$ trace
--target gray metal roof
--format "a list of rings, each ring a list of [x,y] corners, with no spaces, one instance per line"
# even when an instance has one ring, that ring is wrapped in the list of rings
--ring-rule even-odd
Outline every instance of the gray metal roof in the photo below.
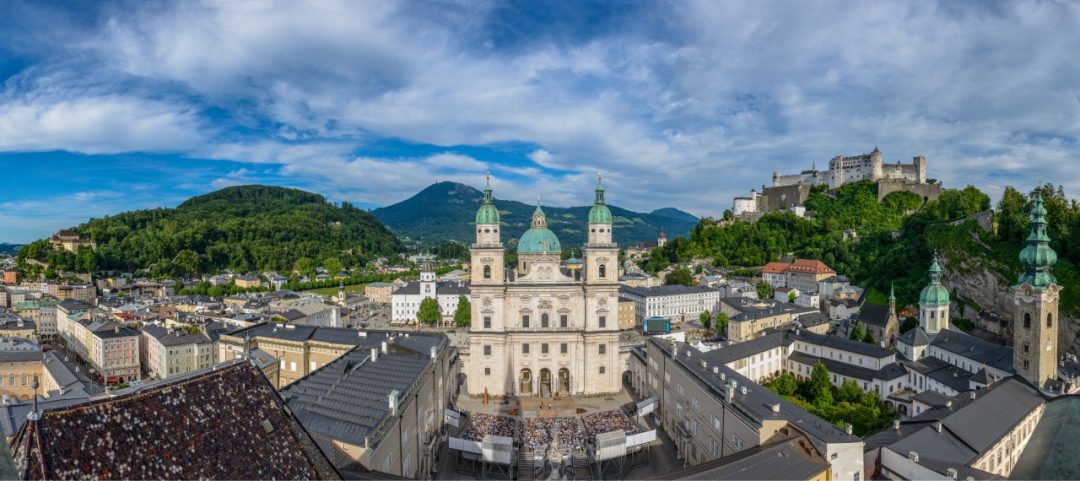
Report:
[[[436,291],[437,295],[470,295],[470,284],[454,281],[438,281],[436,284]],[[420,295],[420,281],[415,281],[408,284],[395,290],[392,295]]]
[[[830,373],[841,375],[866,381],[872,381],[876,372],[874,370],[857,366],[831,359],[814,356],[802,352],[794,351],[789,356],[789,360],[795,361],[808,366],[814,366],[817,361],[821,361]]]
[[[816,443],[855,443],[860,442],[859,438],[848,434],[826,421],[792,404],[733,370],[722,365],[717,366],[720,373],[723,373],[727,381],[722,380],[719,374],[712,372],[711,367],[706,368],[701,365],[702,360],[709,361],[700,351],[683,343],[679,343],[679,354],[675,360],[681,367],[693,375],[702,383],[711,389],[711,393],[718,399],[723,399],[726,395],[725,382],[736,381],[739,387],[730,401],[740,412],[759,423],[766,420],[785,420],[797,429],[805,433]],[[650,337],[648,341],[660,349],[671,357],[671,342]],[[770,407],[775,404],[780,404],[780,412],[775,414]],[[741,386],[747,387],[747,393],[742,395]]]
[[[620,291],[636,295],[642,297],[655,297],[693,294],[709,292],[720,292],[717,288],[699,285],[691,286],[685,286],[684,285],[665,285],[646,288],[642,287],[620,286]]]
[[[849,339],[841,336],[817,334],[806,330],[800,330],[796,331],[789,331],[789,335],[792,339],[830,348],[872,357],[880,359],[891,356],[895,353],[876,344],[872,344]]]
[[[961,331],[950,328],[941,331],[935,335],[930,345],[955,354],[1009,373],[1015,372],[1012,364],[1013,360],[1013,348],[982,339]]]
[[[720,459],[667,473],[657,479],[674,480],[787,480],[812,479],[830,468],[829,462],[816,450],[805,436],[801,435],[795,438],[748,449]]]
[[[1076,440],[1080,438],[1080,396],[1063,396],[1050,401],[1011,474],[1011,479],[1080,479],[1080,458],[1077,454]]]
[[[154,338],[164,346],[176,346],[194,344],[207,344],[211,343],[210,338],[203,334],[192,335],[180,330],[176,330],[172,332],[160,326],[150,324],[143,327],[143,332],[147,333]]]
[[[905,361],[904,365],[908,368],[924,375],[959,392],[967,391],[970,387],[970,380],[973,378],[974,374],[935,357],[925,357],[917,361]]]
[[[891,312],[887,306],[883,306],[870,304],[864,304],[861,308],[856,318],[863,323],[870,324],[881,327],[884,327],[889,319]]]
[[[413,386],[431,361],[430,357],[411,353],[381,352],[373,362],[369,349],[355,348],[329,364],[313,372],[282,390],[281,394],[302,424],[307,430],[355,445],[363,446],[365,437],[370,436],[389,414],[388,394],[394,390],[405,393]]]
[[[748,341],[732,344],[709,351],[702,354],[709,362],[724,364],[730,363],[740,359],[744,359],[757,354],[785,345],[784,332],[778,331]]]
[[[930,344],[930,338],[921,326],[910,330],[904,333],[898,338],[897,342],[909,345],[910,346],[926,346]]]

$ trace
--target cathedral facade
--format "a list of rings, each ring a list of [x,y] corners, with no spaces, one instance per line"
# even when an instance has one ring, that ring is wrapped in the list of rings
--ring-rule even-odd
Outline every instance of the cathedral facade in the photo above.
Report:
[[[545,214],[539,204],[532,216],[531,228],[522,235],[517,246],[517,266],[505,266],[505,248],[501,241],[499,212],[493,203],[490,179],[484,189],[484,200],[476,216],[476,241],[470,248],[472,285],[470,297],[472,308],[468,356],[463,356],[466,390],[470,395],[521,396],[588,395],[620,391],[622,368],[619,361],[618,298],[618,247],[612,240],[612,215],[605,203],[603,185],[598,180],[594,204],[589,214],[587,242],[583,249],[582,268],[571,270],[562,264],[560,240],[548,227]]]

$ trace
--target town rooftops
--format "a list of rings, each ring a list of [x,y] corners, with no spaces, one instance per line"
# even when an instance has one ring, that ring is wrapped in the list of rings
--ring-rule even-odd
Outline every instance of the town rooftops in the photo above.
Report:
[[[334,344],[373,347],[380,346],[384,340],[394,346],[415,351],[423,355],[429,355],[431,346],[441,350],[449,343],[445,335],[437,334],[413,332],[402,334],[389,331],[363,330],[302,325],[284,325],[273,323],[263,323],[254,326],[238,329],[226,335],[242,339],[246,336],[253,338],[261,337],[295,342],[312,341]]]
[[[783,420],[809,436],[819,450],[824,449],[825,444],[846,443],[861,443],[860,439],[841,430],[830,423],[799,408],[726,366],[711,364],[707,367],[701,365],[702,360],[708,363],[708,359],[699,350],[683,343],[677,343],[679,353],[674,359],[679,365],[692,374],[718,399],[722,399],[732,404],[737,411],[758,423],[768,420]],[[646,342],[653,344],[668,356],[672,356],[672,345],[670,341],[651,338]],[[726,399],[726,385],[734,381],[738,385],[731,399]],[[780,412],[774,412],[773,405],[778,405]],[[713,366],[717,366],[718,374],[712,371]],[[745,395],[741,389],[746,388]]]
[[[711,363],[727,364],[741,359],[745,359],[750,357],[788,344],[782,331],[777,331],[743,342],[735,343],[705,352],[700,354]]]
[[[42,361],[43,354],[39,345],[35,342],[7,340],[0,340],[0,362],[23,362]]]
[[[1010,373],[1014,372],[1013,362],[1013,348],[988,341],[950,327],[941,331],[935,335],[929,345],[969,359],[977,363],[983,364],[1002,371]]]
[[[1011,377],[986,388],[970,392],[954,400],[950,407],[933,409],[901,423],[907,425],[923,424],[925,427],[889,446],[892,451],[905,456],[910,452],[918,452],[921,464],[942,473],[949,467],[959,470],[986,452],[1011,431],[1034,410],[1047,401],[1035,388],[1017,377]],[[933,421],[941,421],[941,433],[934,426]],[[938,463],[940,470],[927,463]]]
[[[763,267],[762,271],[763,273],[778,274],[783,274],[787,268],[792,264],[784,262],[769,262]]]
[[[412,352],[391,351],[379,354],[373,360],[369,349],[357,347],[328,364],[291,384],[281,391],[281,395],[305,428],[311,432],[319,434],[318,439],[326,437],[356,446],[365,446],[365,437],[372,445],[377,443],[376,432],[390,414],[388,395],[392,392],[407,393],[431,362],[430,356]],[[333,442],[320,443],[331,459],[337,458]]]
[[[698,285],[692,286],[677,285],[667,285],[652,287],[642,287],[620,286],[620,292],[644,298],[708,293],[719,292],[719,289],[707,286]]]
[[[64,300],[59,303],[58,306],[68,313],[76,312],[89,311],[94,307],[81,301],[68,299],[69,300]]]
[[[656,479],[671,480],[756,480],[815,479],[829,470],[830,464],[806,436],[790,428],[784,428],[760,446],[747,449],[723,458],[667,473]]]
[[[751,320],[771,317],[787,313],[797,318],[801,316],[819,312],[817,309],[799,306],[789,303],[776,301],[775,299],[761,299],[742,297],[723,297],[721,302],[739,313],[731,319],[735,321]]]
[[[42,411],[38,420],[27,420],[12,439],[12,453],[21,479],[120,478],[145,479],[340,479],[338,473],[288,410],[263,374],[249,362],[241,359],[221,366],[138,389],[121,395]],[[79,429],[75,426],[95,426],[91,429]]]
[[[920,373],[927,377],[956,391],[961,392],[968,390],[970,387],[970,381],[974,374],[935,357],[924,357],[916,361],[906,361],[905,366],[909,369]]]
[[[468,295],[470,292],[470,284],[457,281],[440,281],[436,282],[437,295]],[[392,295],[420,295],[420,282],[412,282],[404,286],[400,287],[393,291]]]
[[[911,346],[926,346],[930,344],[930,339],[926,332],[920,327],[915,327],[917,328],[911,329],[900,336],[896,342],[901,343]]]
[[[207,336],[201,333],[193,335],[178,329],[171,332],[165,328],[155,325],[150,324],[143,327],[142,331],[148,334],[159,342],[164,346],[173,346],[195,344],[208,344],[212,342]]]
[[[889,306],[885,306],[870,304],[864,304],[861,308],[857,316],[858,321],[868,324],[883,327],[886,325],[892,313],[888,307]]]
[[[788,338],[812,344],[827,347],[838,350],[867,356],[882,359],[894,355],[894,352],[877,344],[872,344],[849,339],[841,336],[817,334],[806,330],[794,330],[788,332]]]
[[[1011,473],[1012,479],[1080,479],[1080,456],[1076,456],[1075,443],[1080,436],[1080,396],[1063,396],[1049,401],[1045,411]]]

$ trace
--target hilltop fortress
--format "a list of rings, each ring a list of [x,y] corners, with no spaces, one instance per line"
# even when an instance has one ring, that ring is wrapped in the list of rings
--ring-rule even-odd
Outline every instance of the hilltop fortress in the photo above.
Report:
[[[753,189],[748,197],[736,197],[733,202],[732,213],[738,216],[755,218],[761,214],[772,211],[789,210],[801,216],[806,212],[803,205],[813,187],[824,185],[833,190],[846,184],[868,180],[878,183],[878,196],[880,200],[890,193],[898,191],[910,191],[923,197],[924,201],[936,199],[940,195],[941,185],[927,178],[927,162],[924,156],[915,156],[910,164],[885,162],[881,151],[876,146],[871,153],[851,157],[837,156],[831,159],[827,170],[818,170],[815,166],[796,174],[782,174],[773,171],[771,187],[762,186],[761,193]]]

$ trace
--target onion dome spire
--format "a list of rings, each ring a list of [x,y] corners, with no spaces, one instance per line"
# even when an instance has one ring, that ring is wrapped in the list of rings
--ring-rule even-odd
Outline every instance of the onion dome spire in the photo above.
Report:
[[[1051,272],[1051,268],[1057,261],[1057,254],[1049,245],[1050,239],[1047,233],[1047,222],[1046,217],[1047,213],[1040,195],[1036,194],[1033,199],[1034,203],[1030,215],[1030,232],[1027,238],[1027,245],[1021,252],[1019,257],[1024,270],[1017,285],[1027,283],[1038,289],[1046,288],[1052,284],[1056,284],[1056,278]]]
[[[612,224],[612,216],[609,208],[606,206],[604,198],[604,190],[602,184],[602,175],[598,172],[598,181],[595,194],[594,204],[589,213],[588,220],[588,224]]]
[[[494,205],[490,180],[490,175],[487,175],[482,204],[476,215],[476,224],[500,224],[500,219],[498,210]]]

